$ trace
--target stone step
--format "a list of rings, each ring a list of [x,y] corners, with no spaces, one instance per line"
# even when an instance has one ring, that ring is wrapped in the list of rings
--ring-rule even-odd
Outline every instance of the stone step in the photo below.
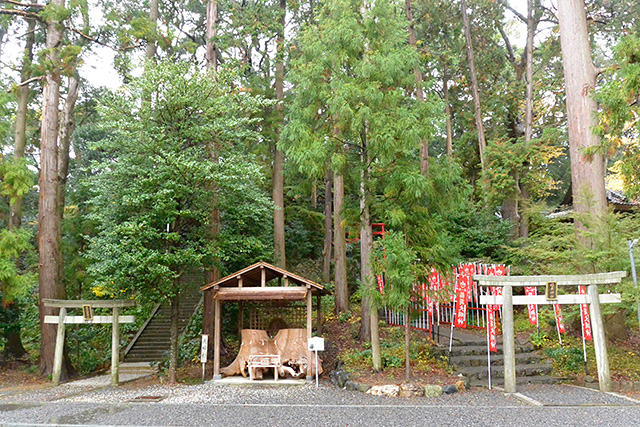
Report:
[[[482,355],[475,355],[455,357],[450,362],[454,368],[463,367],[483,366],[487,366],[487,354]],[[515,357],[517,365],[523,364],[540,363],[544,358],[537,353],[531,352],[525,353],[517,353]],[[499,366],[503,365],[504,358],[504,354],[495,354],[491,353],[491,366]]]
[[[556,384],[561,382],[565,380],[564,378],[554,377],[547,375],[539,375],[535,376],[516,377],[516,385],[537,384]],[[483,379],[470,379],[468,385],[474,387],[484,387],[488,386],[488,381],[486,377]],[[497,378],[493,376],[493,370],[492,373],[492,386],[504,386],[504,378],[502,377]]]
[[[533,363],[535,364],[516,365],[516,377],[525,377],[545,375],[549,375],[553,369],[549,363]],[[486,366],[476,366],[472,367],[465,367],[455,371],[461,373],[469,379],[480,379],[487,378],[488,374]],[[504,375],[504,369],[501,367],[496,367],[492,369],[492,378],[502,378]]]
[[[485,342],[481,345],[476,344],[472,345],[453,346],[450,353],[447,347],[437,347],[434,351],[435,355],[445,356],[451,359],[455,357],[487,354],[487,346]],[[523,345],[515,345],[515,352],[518,353],[530,352],[535,348],[530,344],[525,344]],[[503,349],[501,345],[498,345],[496,354],[502,354]]]

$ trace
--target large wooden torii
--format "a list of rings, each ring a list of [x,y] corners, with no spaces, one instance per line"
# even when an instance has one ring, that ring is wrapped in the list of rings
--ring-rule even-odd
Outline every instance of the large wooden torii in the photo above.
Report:
[[[619,284],[622,278],[628,275],[624,271],[579,275],[516,276],[495,276],[475,275],[471,277],[481,286],[503,287],[503,296],[485,295],[480,297],[480,304],[487,305],[503,305],[503,344],[505,393],[516,393],[516,380],[513,305],[544,304],[589,304],[599,381],[600,390],[606,392],[611,391],[611,382],[603,319],[600,304],[605,303],[617,303],[621,302],[620,294],[598,294],[598,285]],[[588,295],[557,295],[557,299],[548,300],[545,295],[513,296],[512,290],[514,286],[520,287],[543,286],[549,283],[555,283],[559,286],[588,286]]]

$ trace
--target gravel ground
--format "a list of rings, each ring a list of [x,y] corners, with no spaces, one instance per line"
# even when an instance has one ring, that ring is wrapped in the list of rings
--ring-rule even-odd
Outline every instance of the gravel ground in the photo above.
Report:
[[[314,385],[294,386],[230,386],[208,382],[202,385],[154,386],[139,388],[114,388],[108,387],[73,393],[51,400],[51,389],[0,397],[0,425],[76,425],[201,426],[206,425],[229,426],[366,426],[419,426],[424,424],[491,426],[589,425],[593,424],[618,426],[637,425],[640,418],[640,405],[620,396],[569,386],[522,386],[517,390],[522,394],[550,406],[535,406],[523,399],[494,390],[474,389],[463,393],[431,398],[402,399],[373,396],[337,389],[326,383],[316,389]]]

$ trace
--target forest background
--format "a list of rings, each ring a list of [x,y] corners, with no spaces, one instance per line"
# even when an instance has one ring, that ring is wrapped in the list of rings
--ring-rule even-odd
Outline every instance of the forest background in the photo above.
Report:
[[[413,281],[423,279],[433,266],[444,272],[462,260],[512,264],[512,273],[579,273],[629,269],[626,239],[639,237],[633,202],[639,195],[640,4],[630,0],[532,0],[515,8],[506,0],[330,1],[122,1],[52,0],[48,3],[0,0],[0,138],[2,142],[0,261],[0,347],[5,355],[38,361],[41,374],[51,373],[56,326],[41,324],[46,309],[37,303],[42,298],[137,298],[139,319],[144,319],[153,303],[168,300],[177,311],[184,273],[199,268],[211,280],[263,259],[327,285],[333,292],[336,314],[361,306],[360,340],[376,340],[377,304],[409,305]],[[90,371],[103,362],[95,344],[108,335],[104,329],[77,329],[70,338],[65,374]],[[381,261],[371,235],[372,223],[385,223],[393,242]],[[373,271],[386,272],[396,291],[384,302],[373,291]],[[638,297],[627,281],[624,293],[629,310]],[[177,330],[173,331],[172,368],[177,364]]]

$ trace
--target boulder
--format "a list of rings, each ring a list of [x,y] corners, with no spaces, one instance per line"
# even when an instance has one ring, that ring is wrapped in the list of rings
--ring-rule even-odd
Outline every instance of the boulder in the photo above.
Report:
[[[358,383],[358,388],[357,386],[358,391],[365,393],[371,388],[371,385],[360,383]]]
[[[457,389],[456,385],[447,385],[442,387],[444,394],[453,394],[458,392],[458,387]]]
[[[381,396],[398,397],[400,387],[397,385],[383,385],[381,386],[374,386],[369,389],[366,393],[372,395]]]
[[[442,395],[443,393],[443,389],[441,386],[437,385],[428,385],[424,386],[424,396],[427,397],[438,397]]]
[[[346,390],[351,391],[357,391],[359,383],[349,380],[345,382],[344,387]]]
[[[621,341],[625,340],[629,338],[629,333],[625,323],[625,318],[623,310],[619,310],[614,313],[604,317],[604,322],[605,336],[609,342],[616,341]]]
[[[410,383],[404,383],[400,385],[399,392],[399,397],[407,398],[423,396],[424,394],[424,388],[416,384]]]

